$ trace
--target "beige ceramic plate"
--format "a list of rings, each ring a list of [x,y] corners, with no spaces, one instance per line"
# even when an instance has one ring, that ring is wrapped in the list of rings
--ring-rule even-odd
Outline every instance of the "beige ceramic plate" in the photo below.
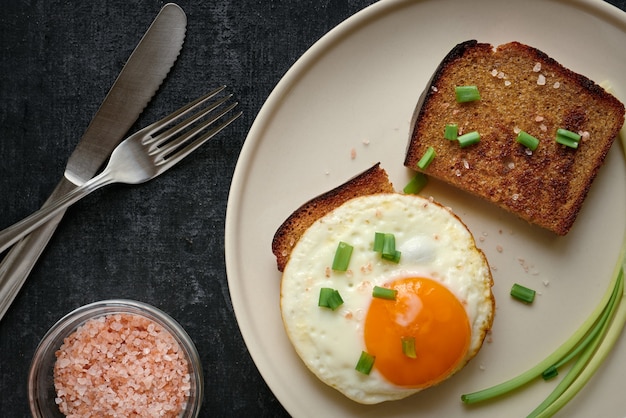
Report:
[[[291,212],[308,199],[335,186],[380,161],[399,191],[411,176],[402,165],[412,111],[420,93],[440,59],[457,43],[472,38],[495,44],[516,40],[539,48],[567,66],[599,82],[610,79],[618,95],[626,99],[626,14],[601,1],[522,1],[480,0],[471,2],[434,0],[426,1],[382,1],[358,13],[322,38],[294,65],[277,86],[261,110],[247,138],[235,172],[227,211],[226,260],[232,301],[244,339],[261,374],[284,407],[294,416],[480,417],[526,416],[551,390],[555,384],[538,381],[519,394],[469,409],[460,402],[460,395],[508,379],[534,365],[564,341],[592,311],[607,286],[626,227],[626,169],[619,143],[615,144],[590,193],[575,226],[567,237],[559,238],[527,225],[502,211],[433,181],[424,192],[452,208],[467,223],[493,266],[498,307],[491,341],[463,371],[439,386],[401,401],[373,406],[357,405],[318,381],[299,360],[285,335],[279,311],[279,275],[270,249],[274,231]],[[623,417],[626,412],[626,376],[626,338],[622,338],[592,381],[561,413],[569,417]],[[541,292],[533,307],[510,300],[508,293],[513,282],[520,282]]]

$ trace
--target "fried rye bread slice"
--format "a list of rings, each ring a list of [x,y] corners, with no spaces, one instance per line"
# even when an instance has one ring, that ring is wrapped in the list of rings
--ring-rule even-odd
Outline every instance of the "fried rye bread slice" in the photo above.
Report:
[[[272,243],[272,251],[276,258],[278,270],[282,272],[289,258],[293,246],[297,243],[301,236],[315,221],[352,198],[379,193],[393,193],[394,189],[385,170],[380,167],[380,163],[378,163],[339,186],[308,201],[297,209],[284,221],[275,234]]]
[[[485,199],[530,222],[560,235],[567,234],[575,220],[591,185],[624,121],[624,105],[591,80],[564,67],[541,51],[516,41],[495,47],[471,39],[455,46],[441,62],[419,100],[415,110],[404,166],[420,171],[416,165],[429,146],[434,148],[436,156],[424,173]],[[480,143],[461,148],[457,141],[444,140],[443,133],[447,123],[458,123],[459,134],[477,131],[480,135]],[[475,85],[479,89],[481,100],[465,103],[456,103],[454,86]],[[559,128],[582,134],[579,147],[575,150],[556,143],[555,136]],[[540,140],[539,146],[532,152],[515,141],[520,129]]]

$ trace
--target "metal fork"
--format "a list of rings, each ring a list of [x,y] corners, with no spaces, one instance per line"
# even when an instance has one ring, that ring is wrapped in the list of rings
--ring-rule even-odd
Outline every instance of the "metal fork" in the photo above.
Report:
[[[240,116],[242,112],[230,113],[237,106],[237,102],[228,103],[232,97],[232,93],[207,105],[196,113],[174,126],[168,127],[202,106],[225,89],[224,85],[199,98],[171,114],[128,137],[115,148],[105,169],[99,174],[62,197],[22,220],[0,232],[0,253],[44,223],[63,209],[71,205],[101,187],[114,183],[139,184],[154,178],[166,171],[225,128]]]

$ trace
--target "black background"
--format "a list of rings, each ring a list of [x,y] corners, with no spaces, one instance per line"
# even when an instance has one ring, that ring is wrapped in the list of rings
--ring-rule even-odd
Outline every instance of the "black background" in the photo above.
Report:
[[[131,298],[157,306],[179,321],[194,340],[201,355],[205,376],[205,397],[201,416],[288,416],[256,370],[240,334],[230,300],[224,262],[224,223],[230,181],[246,134],[269,93],[292,64],[321,36],[350,16],[374,2],[366,0],[307,0],[301,1],[231,0],[198,1],[182,0],[177,3],[185,10],[188,20],[186,43],[173,70],[132,131],[152,122],[219,84],[226,84],[239,100],[244,114],[236,123],[161,178],[140,186],[113,185],[86,198],[68,210],[54,237],[0,324],[0,415],[4,417],[28,417],[27,374],[33,351],[49,327],[63,315],[86,303],[109,298]],[[67,160],[134,47],[165,2],[151,0],[61,1],[57,0],[3,1],[0,23],[0,229],[10,225],[39,208],[60,180]],[[625,0],[610,0],[613,4],[626,11]]]

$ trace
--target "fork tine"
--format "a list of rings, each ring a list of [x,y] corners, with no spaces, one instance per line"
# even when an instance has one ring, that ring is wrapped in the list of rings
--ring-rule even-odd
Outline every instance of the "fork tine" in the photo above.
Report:
[[[168,158],[161,161],[160,168],[162,170],[166,170],[176,164],[199,147],[232,123],[243,114],[240,110],[232,116],[203,135],[168,157]],[[211,125],[220,117],[218,117],[211,120],[205,121],[198,127],[197,131],[203,130]],[[229,111],[236,107],[238,103],[234,103],[226,112],[222,112],[222,116]]]
[[[162,148],[157,148],[162,144],[168,141],[188,127],[195,123],[202,118],[229,100],[234,95],[230,94],[209,105],[204,109],[194,115],[189,117],[182,122],[161,133],[145,143],[146,144],[151,144],[150,149],[151,153],[157,153],[162,149],[172,146],[177,142],[180,142],[180,140],[173,141],[167,144],[167,146]],[[184,135],[183,138],[189,138],[188,136]],[[210,95],[207,99],[211,97]]]
[[[234,102],[217,113],[188,131],[184,134],[180,135],[175,139],[165,144],[161,147],[155,148],[151,148],[150,155],[152,155],[163,158],[177,150],[181,145],[191,140],[208,127],[224,116],[238,105],[238,103]],[[170,135],[169,130],[167,136],[171,137],[172,136],[203,117],[227,100],[221,100],[216,104],[192,117],[191,117],[184,122],[171,129],[173,131]],[[159,144],[167,139],[157,141]]]
[[[163,129],[176,120],[189,113],[206,102],[208,100],[215,96],[224,90],[227,86],[223,85],[184,106],[160,120],[153,123],[144,128],[140,132],[149,136],[142,142],[146,144],[153,142],[155,138],[150,138],[153,134]]]

